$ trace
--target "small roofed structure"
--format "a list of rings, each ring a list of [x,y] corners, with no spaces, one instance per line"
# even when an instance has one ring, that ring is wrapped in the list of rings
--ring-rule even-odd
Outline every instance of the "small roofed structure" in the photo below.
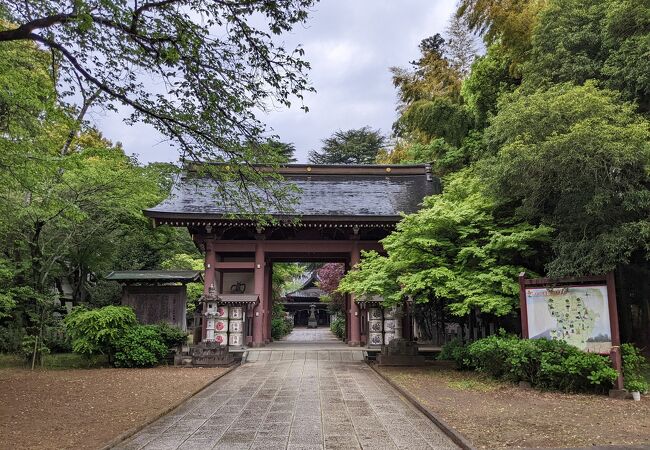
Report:
[[[153,324],[165,322],[185,330],[187,329],[186,314],[186,305],[187,299],[186,284],[193,282],[203,282],[202,271],[174,270],[141,270],[137,271],[112,271],[104,279],[119,282],[123,284],[121,301],[122,305],[129,306],[133,308],[139,322],[146,324]]]
[[[321,301],[321,297],[327,293],[318,287],[318,280],[317,271],[313,271],[309,277],[297,290],[285,294],[283,304],[286,311],[293,316],[294,326],[308,326],[311,306],[315,305],[316,326],[329,326],[330,318],[327,309],[328,304]]]
[[[142,283],[151,283],[155,284],[170,283],[179,283],[184,284],[192,282],[202,282],[202,276],[201,271],[187,270],[133,270],[129,271],[111,271],[104,279],[111,281],[115,281],[127,284]]]

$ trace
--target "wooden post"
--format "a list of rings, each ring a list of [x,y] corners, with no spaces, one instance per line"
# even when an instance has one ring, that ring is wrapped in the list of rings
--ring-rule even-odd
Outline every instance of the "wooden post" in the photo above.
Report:
[[[521,324],[522,336],[525,340],[529,338],[528,326],[527,305],[526,299],[525,276],[525,272],[521,272],[519,275],[520,299],[520,308]]]
[[[254,309],[253,316],[253,347],[264,346],[264,333],[265,319],[264,315],[265,311],[265,275],[264,252],[263,241],[259,240],[256,244],[255,251],[255,262],[254,275],[255,293],[259,296],[259,300]]]
[[[360,314],[358,305],[352,295],[350,298],[350,340],[348,343],[349,346],[360,346]],[[360,262],[360,254],[357,241],[354,241],[350,259],[352,268]]]
[[[610,356],[614,369],[617,371],[618,375],[617,379],[614,384],[614,388],[620,390],[624,389],[624,382],[622,370],[622,360],[620,348],[620,339],[618,318],[616,292],[614,272],[609,272],[606,277],[608,300],[608,304],[610,319],[610,323],[612,344],[612,348],[610,352]]]
[[[264,283],[265,287],[264,308],[264,318],[263,339],[265,344],[271,343],[271,339],[272,301],[273,303],[272,294],[272,283],[270,269],[269,267],[264,267]]]

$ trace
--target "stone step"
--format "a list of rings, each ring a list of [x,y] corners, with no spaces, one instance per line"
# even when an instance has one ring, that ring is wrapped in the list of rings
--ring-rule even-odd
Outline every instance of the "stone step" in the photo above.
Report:
[[[311,360],[334,361],[363,361],[366,357],[365,350],[356,350],[248,350],[243,354],[242,363],[248,363],[272,361],[287,360]]]

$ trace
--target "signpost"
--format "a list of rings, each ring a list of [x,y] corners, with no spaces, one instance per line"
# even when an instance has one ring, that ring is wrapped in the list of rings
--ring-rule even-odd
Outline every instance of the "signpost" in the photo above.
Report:
[[[585,351],[609,355],[619,375],[614,387],[619,390],[623,389],[622,369],[615,286],[613,272],[603,276],[596,276],[554,279],[544,278],[526,279],[523,271],[519,276],[522,337],[533,339],[541,338],[562,340]]]

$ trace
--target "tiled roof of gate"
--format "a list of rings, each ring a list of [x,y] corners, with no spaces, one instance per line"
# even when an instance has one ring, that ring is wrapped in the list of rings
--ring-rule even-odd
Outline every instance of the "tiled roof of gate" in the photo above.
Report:
[[[288,165],[280,169],[286,183],[291,183],[298,188],[295,203],[290,214],[276,209],[270,209],[268,213],[279,217],[296,216],[305,219],[329,218],[335,220],[345,218],[356,218],[362,220],[399,220],[401,213],[411,213],[417,211],[424,197],[440,192],[440,181],[431,175],[428,165],[396,166],[392,165],[348,166]],[[212,219],[225,217],[239,213],[229,206],[227,201],[222,201],[215,194],[217,185],[215,181],[186,174],[175,184],[169,197],[158,205],[145,211],[145,215],[158,219]],[[244,215],[254,211],[244,211]]]
[[[130,271],[112,271],[104,278],[107,280],[125,282],[195,282],[202,281],[202,276],[201,271],[179,270],[134,270]]]

